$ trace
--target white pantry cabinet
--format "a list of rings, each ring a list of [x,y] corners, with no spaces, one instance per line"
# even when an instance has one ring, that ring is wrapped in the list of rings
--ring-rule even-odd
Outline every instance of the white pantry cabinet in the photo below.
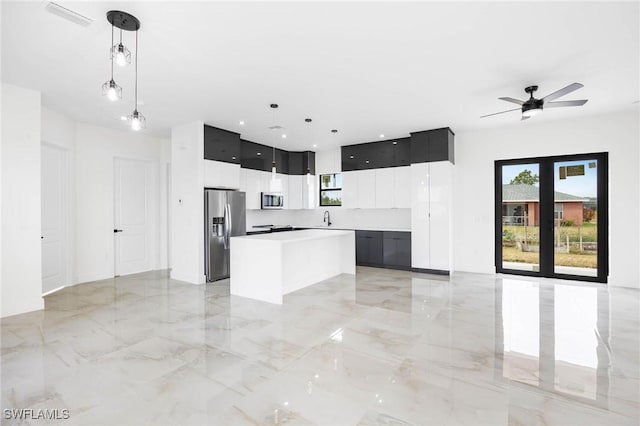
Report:
[[[453,165],[447,161],[411,164],[411,227],[412,267],[417,268],[451,271],[451,237],[452,197]]]

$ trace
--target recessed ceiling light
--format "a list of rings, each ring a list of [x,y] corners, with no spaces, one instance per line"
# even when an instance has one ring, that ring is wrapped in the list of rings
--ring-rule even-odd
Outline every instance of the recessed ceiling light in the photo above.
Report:
[[[317,146],[317,144],[313,144],[313,147],[316,148]]]
[[[367,163],[365,164],[369,164],[369,160],[364,161]]]
[[[239,125],[244,125],[245,123],[245,122],[241,120],[240,122],[239,120]]]
[[[285,139],[287,138],[287,135],[286,134],[282,134],[282,138]]]
[[[394,140],[393,145],[397,145],[397,141],[395,141]]]
[[[257,152],[257,155],[259,156],[262,154],[259,152]]]
[[[379,136],[380,138],[384,138],[385,135],[384,134],[380,134]]]
[[[350,159],[353,159],[355,157],[352,155],[351,154]]]
[[[122,121],[126,121],[127,119],[127,117],[125,116],[121,116],[120,119]]]
[[[330,131],[335,134],[336,132],[337,134],[338,130],[334,129]]]

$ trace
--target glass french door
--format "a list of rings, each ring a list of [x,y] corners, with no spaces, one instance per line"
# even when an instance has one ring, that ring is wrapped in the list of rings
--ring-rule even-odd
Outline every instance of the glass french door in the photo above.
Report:
[[[601,282],[606,282],[608,272],[607,227],[607,153],[596,153],[565,156],[547,157],[495,161],[496,185],[496,272]]]

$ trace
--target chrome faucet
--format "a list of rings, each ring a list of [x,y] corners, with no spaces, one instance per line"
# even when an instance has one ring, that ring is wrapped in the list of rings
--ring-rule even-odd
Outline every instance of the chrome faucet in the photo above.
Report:
[[[331,226],[330,215],[329,211],[325,211],[324,213],[324,217],[323,222],[327,223],[327,226]]]

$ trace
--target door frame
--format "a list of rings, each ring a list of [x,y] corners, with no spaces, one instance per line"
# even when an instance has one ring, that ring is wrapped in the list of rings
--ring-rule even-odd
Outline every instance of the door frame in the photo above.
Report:
[[[608,192],[608,152],[603,152],[594,153],[522,158],[503,160],[495,160],[494,165],[495,189],[494,193],[495,225],[494,231],[495,243],[495,261],[496,273],[501,273],[518,275],[603,283],[607,283],[609,272],[609,264],[608,217],[609,213]],[[554,167],[554,162],[587,160],[594,159],[598,161],[597,175],[597,197],[598,203],[597,216],[597,228],[598,247],[597,260],[598,268],[596,277],[554,273],[553,228],[553,211],[555,186]],[[540,188],[539,196],[540,236],[539,271],[526,271],[502,268],[502,166],[535,163],[539,164]],[[542,223],[548,227],[551,222],[551,231],[542,232]],[[545,180],[550,179],[550,184],[542,185],[543,175]]]
[[[53,293],[71,285],[74,282],[72,277],[74,264],[73,248],[73,230],[71,224],[72,218],[74,213],[72,209],[73,201],[73,189],[70,170],[71,162],[71,149],[45,140],[41,140],[40,150],[46,147],[60,151],[62,153],[64,162],[62,172],[61,193],[63,200],[61,200],[61,208],[63,216],[61,221],[62,227],[62,243],[65,253],[63,264],[65,270],[63,274],[63,281],[60,287],[42,292],[43,296]],[[42,164],[40,167],[40,173],[42,176]],[[42,216],[42,205],[40,208]]]

